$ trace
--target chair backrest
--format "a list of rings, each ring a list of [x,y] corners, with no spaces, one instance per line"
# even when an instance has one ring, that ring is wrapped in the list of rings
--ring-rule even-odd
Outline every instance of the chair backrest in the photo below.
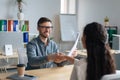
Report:
[[[120,70],[116,70],[116,73],[114,74],[108,74],[103,76],[101,80],[120,80]]]
[[[27,66],[28,59],[26,53],[26,48],[19,48],[18,51],[18,63],[21,64],[25,64],[27,68]]]
[[[120,57],[120,51],[117,52],[116,50],[116,54],[113,54],[115,61],[117,71],[118,70],[120,70],[120,59],[119,61]]]
[[[9,64],[7,60],[9,59],[5,58],[1,58],[0,61],[0,73],[3,72],[7,72],[7,68],[9,65]]]

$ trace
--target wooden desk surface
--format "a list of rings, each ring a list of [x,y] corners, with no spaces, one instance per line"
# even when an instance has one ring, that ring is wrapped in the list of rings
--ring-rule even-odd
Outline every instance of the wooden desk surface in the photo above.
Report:
[[[24,73],[26,74],[33,75],[39,77],[39,79],[37,80],[70,80],[70,76],[72,71],[73,65],[66,65],[68,66],[61,67],[51,68],[43,69],[29,70]],[[16,72],[12,73],[11,73],[7,72],[9,73],[0,73],[0,80],[9,80],[7,79],[5,78],[10,75],[15,73]]]
[[[19,56],[17,55],[19,54],[15,53],[12,55],[7,55],[7,56],[0,54],[0,59],[7,58],[17,58]]]
[[[87,56],[86,50],[77,50],[77,53],[83,56]],[[110,50],[112,54],[116,54],[116,51],[114,50]],[[68,52],[70,51],[65,51]]]

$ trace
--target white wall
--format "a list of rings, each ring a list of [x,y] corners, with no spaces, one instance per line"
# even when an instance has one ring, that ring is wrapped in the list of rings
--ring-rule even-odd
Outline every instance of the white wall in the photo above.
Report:
[[[94,21],[96,21],[104,25],[104,19],[107,15],[108,16],[110,21],[110,25],[112,26],[115,25],[113,26],[118,26],[119,28],[120,24],[120,8],[119,10],[120,6],[120,0],[77,0],[79,1],[78,4],[78,16],[79,28],[82,30],[81,28],[83,27],[88,23]],[[118,29],[118,31],[120,35],[120,31]]]

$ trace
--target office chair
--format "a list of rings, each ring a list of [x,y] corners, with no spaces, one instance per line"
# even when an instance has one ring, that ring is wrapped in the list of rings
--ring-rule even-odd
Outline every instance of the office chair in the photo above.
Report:
[[[120,59],[119,61],[120,57],[120,51],[119,53],[113,54],[115,61],[116,65],[116,69],[119,70],[120,70]]]
[[[103,76],[101,80],[120,80],[120,70],[116,70],[116,73],[114,74],[108,74]]]
[[[26,68],[27,66],[28,59],[26,53],[26,48],[19,48],[18,51],[18,64],[25,64]]]

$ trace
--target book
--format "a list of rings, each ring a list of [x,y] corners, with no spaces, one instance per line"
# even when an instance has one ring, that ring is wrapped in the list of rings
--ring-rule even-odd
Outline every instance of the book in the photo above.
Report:
[[[4,31],[4,20],[0,20],[0,31]]]
[[[8,20],[8,31],[13,31],[13,20]]]
[[[4,20],[3,24],[4,26],[4,31],[7,31],[7,20]]]
[[[16,73],[14,74],[13,74],[7,77],[7,79],[18,80],[38,80],[38,78],[36,76],[30,75],[25,74],[24,77],[19,77],[17,73]]]
[[[29,21],[25,21],[26,29],[26,31],[29,31]]]
[[[24,32],[23,35],[23,42],[26,43],[29,41],[29,33],[28,32]]]
[[[13,31],[18,31],[19,30],[18,25],[18,20],[14,20],[13,23]]]
[[[2,31],[2,20],[0,20],[0,31]]]
[[[24,22],[25,21],[21,20],[19,22],[19,30],[22,31],[24,30]]]

